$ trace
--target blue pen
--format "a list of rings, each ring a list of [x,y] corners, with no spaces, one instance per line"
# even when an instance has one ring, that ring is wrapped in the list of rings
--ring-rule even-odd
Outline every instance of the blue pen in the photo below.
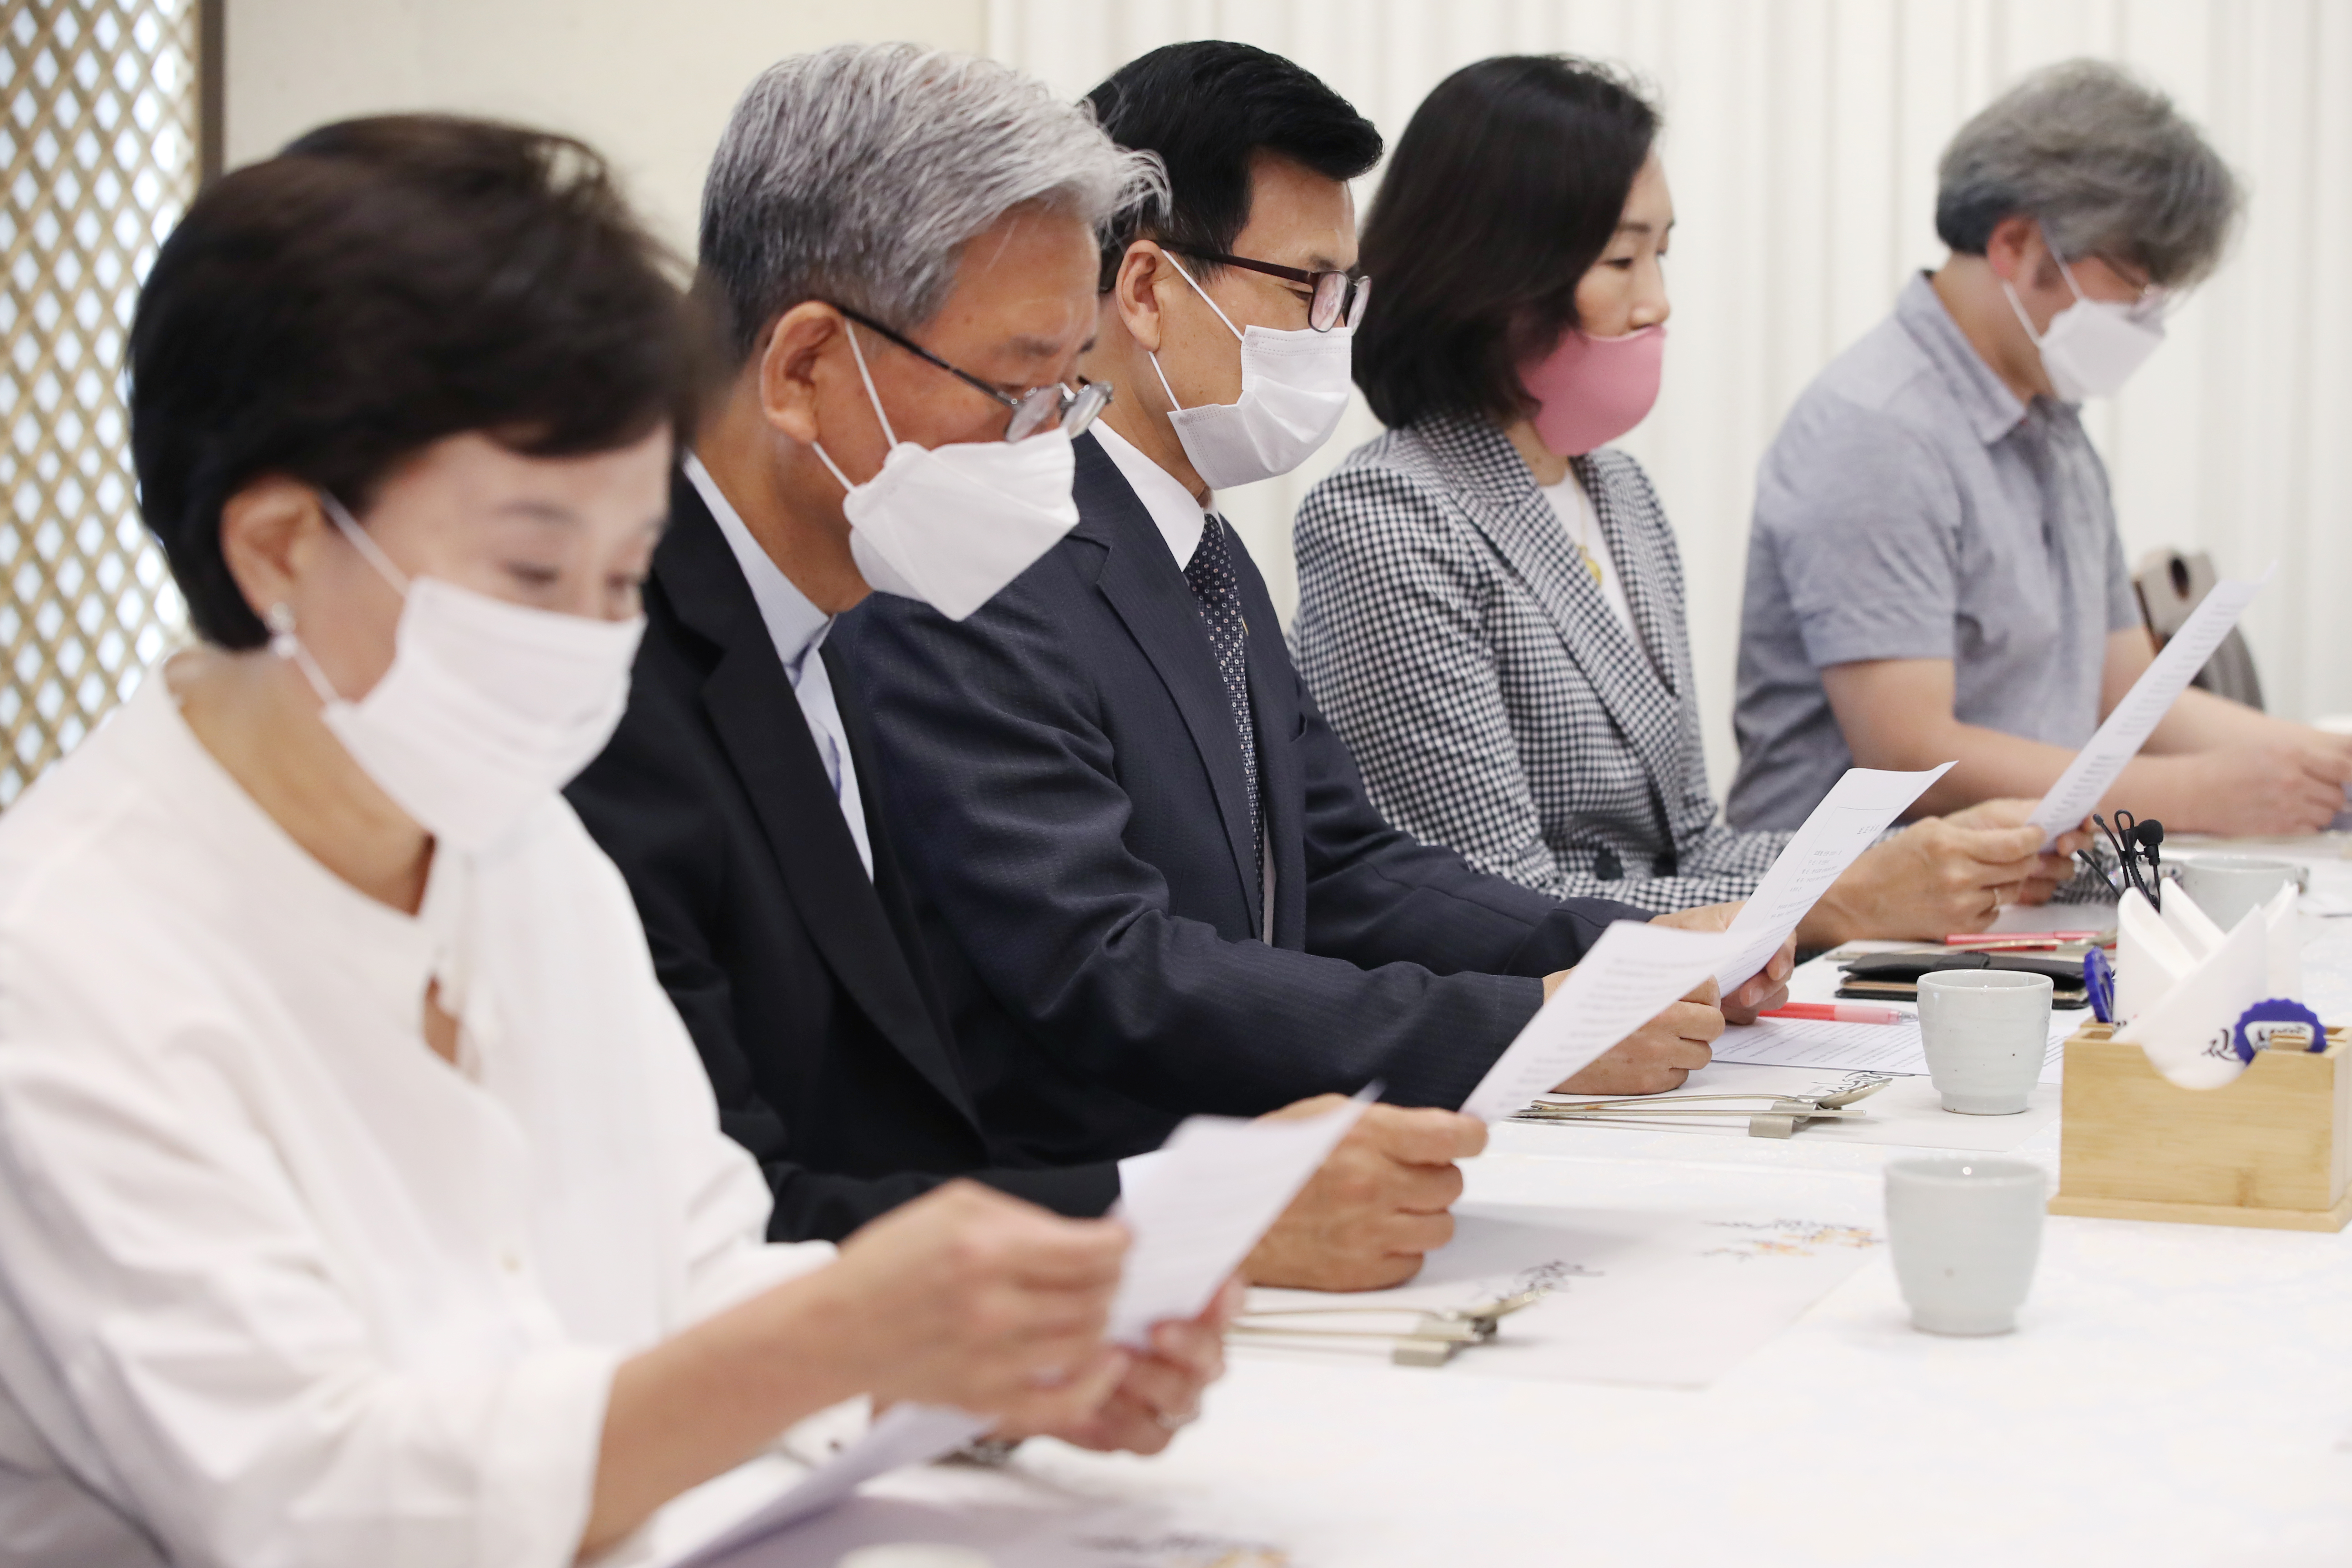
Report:
[[[2094,946],[2086,952],[2083,964],[2084,978],[2090,1003],[2096,1021],[2107,1024],[2114,1024],[2114,971],[2104,949]]]

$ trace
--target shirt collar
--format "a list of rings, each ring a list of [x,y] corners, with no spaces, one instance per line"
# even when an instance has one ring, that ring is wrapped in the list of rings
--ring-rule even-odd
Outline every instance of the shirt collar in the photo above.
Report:
[[[1947,387],[1980,441],[1988,446],[2004,437],[2024,421],[2030,412],[1983,359],[1955,322],[1925,272],[1915,276],[1899,295],[1895,313],[1939,373]]]
[[[1091,429],[1146,509],[1181,570],[1187,567],[1201,541],[1208,513],[1176,479],[1122,437],[1104,421],[1097,421]]]
[[[742,572],[787,674],[797,689],[805,659],[823,641],[833,619],[812,603],[787,577],[753,536],[697,455],[689,451],[682,463],[684,472],[712,515]]]

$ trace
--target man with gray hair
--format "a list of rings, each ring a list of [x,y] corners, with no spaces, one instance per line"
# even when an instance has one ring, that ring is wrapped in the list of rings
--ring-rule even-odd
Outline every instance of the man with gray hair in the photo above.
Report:
[[[1930,816],[1996,797],[2039,798],[2152,658],[2110,503],[2106,473],[2078,417],[2084,398],[2112,395],[2162,341],[2167,305],[2217,268],[2243,201],[2231,170],[2165,97],[2112,65],[2075,60],[2033,74],[1963,125],[1942,156],[1936,221],[1950,258],[1905,288],[1893,316],[1832,363],[1798,400],[1761,466],[1748,561],[1736,721],[1741,756],[1727,814],[1740,829],[1796,827],[1850,765],[1916,770],[1958,760],[1913,809]],[[2186,692],[2104,800],[2183,830],[2248,835],[2316,831],[2343,808],[2352,743],[2195,689]]]
[[[772,1237],[830,1239],[958,1174],[1071,1215],[1101,1215],[1128,1173],[1115,1162],[1044,1169],[1002,1146],[978,1115],[972,1065],[959,1049],[879,797],[866,717],[826,637],[834,618],[879,587],[966,616],[1074,525],[1072,443],[1107,400],[1075,368],[1095,333],[1098,235],[1165,188],[1156,160],[1118,151],[1085,111],[1000,64],[903,46],[845,47],[780,62],[745,91],[713,160],[703,200],[698,292],[710,307],[728,370],[674,487],[671,522],[643,592],[647,622],[626,714],[611,746],[569,790],[572,804],[630,883],[662,978],[703,1055],[727,1129],[757,1156],[775,1194]],[[1425,1197],[1454,1146],[1451,1115],[1375,1108],[1279,1226],[1291,1285],[1330,1283],[1389,1212]],[[1189,1413],[1197,1378],[1147,1357],[1124,1444],[1153,1447]]]

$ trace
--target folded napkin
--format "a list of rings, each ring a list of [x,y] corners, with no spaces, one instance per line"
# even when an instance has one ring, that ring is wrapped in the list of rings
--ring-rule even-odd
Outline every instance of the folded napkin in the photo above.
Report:
[[[2264,997],[2268,984],[2268,927],[2262,910],[2251,911],[2212,952],[2194,962],[2186,973],[2133,1017],[2116,1036],[2117,1042],[2140,1044],[2155,1068],[2174,1084],[2186,1089],[2214,1089],[2232,1081],[2245,1067],[2233,1044],[2234,1026],[2245,1010]],[[2166,893],[2167,909],[2179,894],[2177,887]]]
[[[2268,932],[2268,996],[2300,1001],[2305,1001],[2302,965],[2302,931],[2299,915],[2299,889],[2292,882],[2282,888],[2262,911]]]
[[[2137,889],[2126,890],[2118,906],[2114,1015],[2120,1024],[2136,1019],[2196,967],[2210,951],[2201,942],[2186,941]],[[2189,901],[2176,885],[2168,894],[2167,904]]]
[[[2140,1044],[2159,1073],[2182,1088],[2214,1089],[2233,1080],[2247,1064],[2234,1047],[2234,1027],[2247,1009],[2266,997],[2301,1001],[2300,935],[2294,887],[2288,886],[2265,906],[2248,912],[2226,936],[2177,883],[2167,889],[2160,915],[2137,889],[2126,892],[2118,909],[2116,1013],[2123,1026],[2115,1037],[2120,1042]]]

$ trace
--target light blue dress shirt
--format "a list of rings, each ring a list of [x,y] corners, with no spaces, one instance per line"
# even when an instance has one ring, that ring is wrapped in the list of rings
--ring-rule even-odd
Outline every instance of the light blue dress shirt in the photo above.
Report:
[[[683,464],[685,473],[713,516],[742,571],[813,736],[862,863],[871,879],[874,860],[857,775],[827,669],[819,652],[833,620],[793,584],[758,542],[697,456],[688,453]]]

